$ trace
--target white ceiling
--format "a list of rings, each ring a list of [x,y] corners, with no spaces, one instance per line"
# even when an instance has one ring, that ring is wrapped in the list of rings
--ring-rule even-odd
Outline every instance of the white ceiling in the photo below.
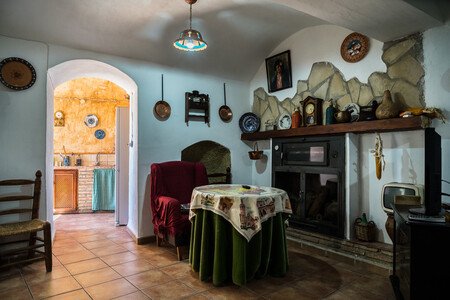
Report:
[[[143,60],[163,65],[240,80],[250,80],[264,60],[279,43],[294,33],[304,28],[322,24],[335,24],[367,35],[381,41],[387,41],[443,24],[448,18],[450,6],[447,0],[255,0],[199,0],[193,7],[193,28],[199,30],[208,44],[208,49],[202,52],[192,53],[176,50],[172,44],[182,30],[189,26],[189,6],[182,0],[1,0],[0,5],[0,35],[15,37]]]

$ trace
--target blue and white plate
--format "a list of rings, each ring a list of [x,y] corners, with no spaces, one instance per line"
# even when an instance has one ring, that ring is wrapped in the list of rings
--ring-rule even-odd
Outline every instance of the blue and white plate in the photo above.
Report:
[[[103,139],[105,136],[105,131],[101,129],[99,129],[95,131],[95,137],[98,139]]]
[[[258,116],[253,113],[249,112],[242,115],[239,120],[239,126],[242,132],[245,133],[253,133],[259,130],[260,124],[260,120]]]
[[[84,120],[85,125],[92,128],[93,127],[97,126],[98,122],[98,117],[94,114],[90,114],[85,117],[85,122]]]

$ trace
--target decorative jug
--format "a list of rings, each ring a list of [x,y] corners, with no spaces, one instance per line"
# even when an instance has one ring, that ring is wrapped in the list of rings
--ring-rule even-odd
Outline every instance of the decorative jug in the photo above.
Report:
[[[292,120],[291,128],[299,128],[301,126],[301,122],[302,118],[298,106],[294,111],[291,118]]]
[[[389,90],[385,90],[383,96],[381,103],[377,108],[375,114],[378,120],[379,119],[385,119],[398,117],[399,113],[399,111],[396,106],[392,100],[391,94]]]

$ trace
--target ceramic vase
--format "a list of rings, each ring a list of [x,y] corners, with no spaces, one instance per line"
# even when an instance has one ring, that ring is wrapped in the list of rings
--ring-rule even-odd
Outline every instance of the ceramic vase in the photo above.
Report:
[[[295,108],[295,109],[292,115],[291,119],[292,121],[291,128],[299,128],[301,125],[301,115],[298,108]]]
[[[396,106],[392,100],[391,94],[389,90],[385,90],[383,96],[381,103],[377,108],[375,114],[378,120],[379,119],[385,119],[398,117],[399,111]]]

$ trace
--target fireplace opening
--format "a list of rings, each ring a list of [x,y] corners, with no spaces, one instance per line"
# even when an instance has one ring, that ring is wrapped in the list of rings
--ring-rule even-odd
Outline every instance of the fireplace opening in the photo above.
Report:
[[[287,191],[290,198],[293,213],[289,221],[291,226],[337,237],[344,237],[345,197],[344,193],[345,149],[344,136],[315,138],[274,139],[272,153],[272,185]]]

